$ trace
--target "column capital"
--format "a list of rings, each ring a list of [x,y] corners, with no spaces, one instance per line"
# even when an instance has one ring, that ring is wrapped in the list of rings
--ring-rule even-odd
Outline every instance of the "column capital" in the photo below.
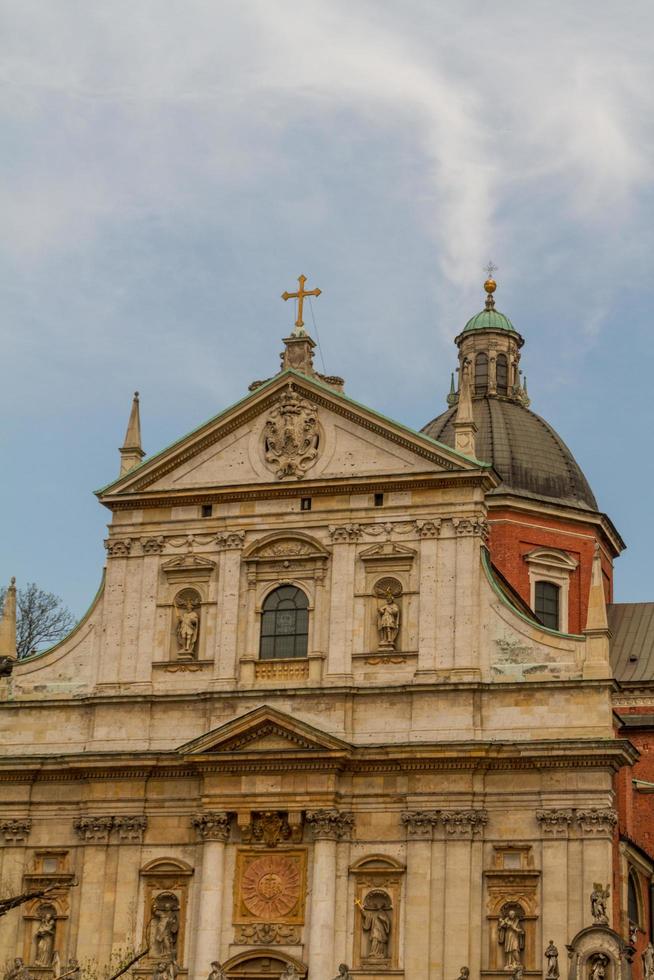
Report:
[[[438,821],[439,813],[437,810],[417,810],[401,812],[401,821],[406,829],[408,840],[431,840],[433,835],[433,829]]]
[[[111,830],[114,825],[114,816],[105,815],[101,816],[84,816],[73,819],[73,827],[80,840],[91,843],[108,843]]]
[[[124,842],[142,842],[145,831],[147,827],[147,817],[144,815],[129,815],[125,816],[115,816],[113,826],[117,831],[119,841]]]
[[[335,543],[345,543],[358,541],[363,532],[362,525],[355,523],[350,523],[341,525],[329,525],[328,529],[331,539]]]
[[[191,822],[197,831],[198,837],[202,842],[211,841],[217,841],[225,843],[229,840],[230,834],[230,814],[225,811],[206,811],[197,814],[192,817]]]
[[[542,832],[547,835],[556,836],[567,836],[574,815],[572,809],[566,808],[552,808],[548,809],[540,809],[536,811],[536,818],[540,825]]]
[[[575,813],[575,819],[580,831],[585,834],[607,835],[611,836],[618,819],[617,812],[612,808],[589,808],[587,809],[578,809]]]
[[[31,831],[32,822],[30,818],[13,818],[0,822],[0,833],[4,839],[5,844],[25,844]]]
[[[306,812],[306,821],[309,827],[313,840],[327,839],[334,840],[341,840],[349,835],[354,826],[354,817],[352,813],[341,811],[336,808],[325,808]]]
[[[442,811],[440,816],[447,835],[463,838],[471,838],[482,832],[488,820],[488,812],[484,809],[467,809],[459,810]]]

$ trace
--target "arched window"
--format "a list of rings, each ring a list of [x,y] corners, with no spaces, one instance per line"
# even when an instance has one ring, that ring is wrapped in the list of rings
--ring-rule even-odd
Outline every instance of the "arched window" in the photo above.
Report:
[[[545,627],[557,630],[559,629],[560,617],[559,611],[560,601],[559,603],[560,590],[559,586],[547,581],[537,581],[535,584],[535,613]]]
[[[476,355],[475,364],[475,381],[474,386],[476,395],[486,394],[488,390],[488,375],[489,371],[488,364],[488,356],[484,353],[480,353]]]
[[[496,390],[499,395],[507,395],[508,391],[508,364],[506,354],[499,354],[496,359]]]
[[[639,888],[633,871],[630,871],[628,878],[628,916],[631,923],[639,927],[641,923],[639,893]]]
[[[260,660],[306,657],[308,644],[308,599],[302,590],[292,585],[286,585],[276,589],[267,596],[263,604],[263,609],[260,644]]]

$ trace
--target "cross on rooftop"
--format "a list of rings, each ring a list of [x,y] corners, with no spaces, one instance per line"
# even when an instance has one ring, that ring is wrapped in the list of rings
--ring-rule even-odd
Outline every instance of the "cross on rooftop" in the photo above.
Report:
[[[298,299],[297,318],[295,324],[296,332],[301,332],[304,325],[303,318],[303,302],[305,296],[314,296],[318,297],[322,292],[318,287],[312,290],[305,290],[304,285],[307,280],[307,276],[301,275],[298,278],[298,291],[290,293],[286,291],[282,294],[282,299],[287,300],[293,298]]]

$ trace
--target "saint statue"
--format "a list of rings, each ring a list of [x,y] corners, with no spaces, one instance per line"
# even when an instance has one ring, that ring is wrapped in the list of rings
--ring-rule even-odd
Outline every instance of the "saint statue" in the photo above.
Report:
[[[378,893],[367,896],[363,905],[357,898],[356,903],[361,913],[363,931],[368,934],[368,953],[366,959],[377,960],[385,960],[389,958],[388,950],[391,927],[391,916],[392,912],[388,897],[383,893]],[[379,898],[383,899],[381,905],[376,902]]]
[[[396,640],[399,632],[400,618],[400,609],[395,600],[390,588],[386,590],[384,602],[378,609],[377,626],[379,637],[379,645],[380,649],[395,649]]]
[[[207,979],[208,980],[226,980],[225,974],[220,963],[217,961],[212,961],[211,966],[211,971]]]
[[[44,908],[40,914],[40,924],[36,932],[36,953],[34,965],[44,967],[51,967],[54,951],[54,944],[56,925],[56,921],[51,908]]]
[[[5,975],[4,980],[31,980],[29,969],[26,967],[22,958],[18,957],[14,959],[13,967],[10,968]]]
[[[545,980],[559,980],[558,950],[551,939],[545,951],[545,957],[547,961],[547,968]]]
[[[338,968],[338,974],[333,980],[354,980],[349,970],[349,966],[347,964],[341,963]]]
[[[610,885],[607,884],[605,889],[602,888],[601,884],[595,883],[590,898],[592,915],[595,923],[600,924],[608,925],[607,902],[610,895]]]
[[[521,926],[518,914],[514,908],[510,908],[505,915],[501,916],[498,923],[498,941],[502,946],[505,958],[504,969],[508,971],[514,971],[516,967],[522,967],[520,953],[524,948],[524,930]]]
[[[194,652],[199,630],[199,615],[195,608],[191,599],[187,597],[181,610],[175,602],[175,609],[177,621],[176,631],[179,649],[185,654],[190,655]]]
[[[179,969],[174,958],[170,958],[169,960],[162,960],[156,964],[153,974],[153,980],[176,980]]]
[[[595,956],[592,963],[590,974],[590,980],[605,980],[606,974],[606,967],[609,961],[607,956],[600,953]]]
[[[64,972],[69,980],[81,980],[81,969],[78,960],[72,956],[69,960]]]
[[[289,963],[285,967],[283,971],[280,976],[279,980],[299,980],[298,974],[293,964]]]
[[[643,972],[644,980],[654,980],[654,947],[650,941],[641,956],[643,967]]]
[[[460,967],[460,972],[459,976],[456,980],[469,980],[470,974],[470,969],[466,966]]]
[[[162,901],[158,900],[153,907],[151,946],[154,956],[172,959],[175,955],[177,936],[179,925],[179,918],[172,897]]]

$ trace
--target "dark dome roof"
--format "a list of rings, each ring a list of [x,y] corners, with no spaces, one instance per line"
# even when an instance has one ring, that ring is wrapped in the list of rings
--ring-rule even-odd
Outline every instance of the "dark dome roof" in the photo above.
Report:
[[[507,491],[534,498],[548,498],[556,502],[597,511],[597,505],[589,484],[568,448],[552,427],[536,414],[517,402],[491,396],[473,399],[473,413],[478,430],[476,436],[476,454],[478,459],[492,464],[503,481],[496,493]],[[455,443],[453,422],[457,407],[452,407],[425,426],[422,431],[429,436],[452,447]]]

